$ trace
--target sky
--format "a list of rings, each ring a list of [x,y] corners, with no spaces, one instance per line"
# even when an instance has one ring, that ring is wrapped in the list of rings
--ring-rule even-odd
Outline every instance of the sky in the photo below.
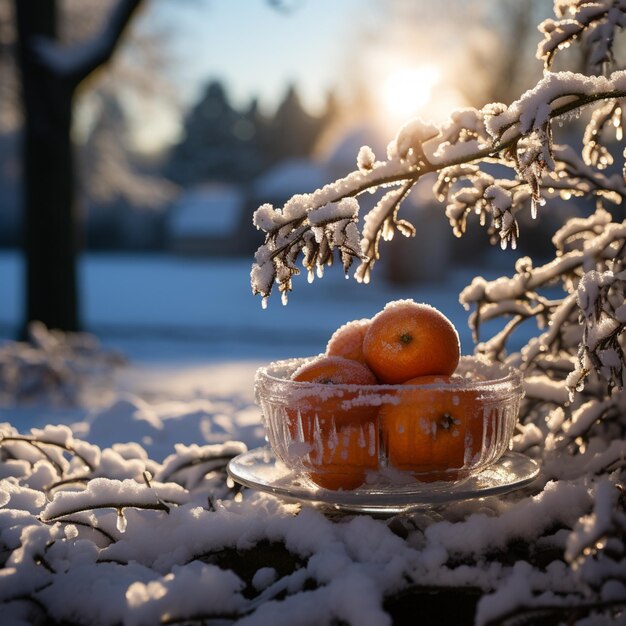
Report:
[[[183,97],[193,99],[206,76],[223,78],[231,95],[238,104],[244,104],[257,93],[263,105],[271,108],[290,82],[297,82],[310,108],[319,110],[324,104],[326,87],[342,79],[337,70],[361,20],[366,17],[371,0],[285,0],[291,10],[276,9],[266,0],[190,0],[174,3],[156,0],[151,17],[157,26],[170,27],[172,53],[178,60],[174,77]]]
[[[435,5],[423,0],[178,0],[150,0],[134,26],[145,33],[160,34],[166,65],[164,71],[176,94],[175,105],[154,101],[137,108],[137,141],[148,148],[175,141],[181,129],[181,113],[194,103],[209,80],[222,80],[234,105],[246,108],[255,97],[262,111],[271,115],[291,84],[296,85],[305,107],[313,114],[322,112],[329,90],[340,96],[368,93],[370,109],[379,117],[379,129],[390,139],[404,121],[417,115],[441,123],[454,108],[468,105],[467,95],[489,81],[503,51],[498,46],[512,47],[502,23],[514,19],[514,2],[499,0],[441,0]],[[518,51],[530,59],[523,67],[540,66],[533,55],[540,34],[533,28],[529,49]],[[543,6],[538,0],[525,0],[534,12]]]
[[[455,79],[466,61],[462,53],[464,41],[483,22],[482,11],[498,0],[442,0],[436,9],[427,2],[409,2],[399,0],[281,0],[289,9],[276,8],[271,0],[183,0],[173,3],[168,0],[151,0],[135,26],[147,33],[161,33],[167,64],[166,73],[176,92],[179,110],[193,105],[209,80],[223,81],[232,103],[244,108],[256,97],[262,111],[271,114],[284,96],[289,86],[295,84],[305,107],[314,115],[323,111],[330,90],[343,99],[365,93],[370,97],[370,106],[377,114],[385,137],[391,137],[403,122],[421,112],[428,120],[443,121],[451,110],[465,104],[463,96],[456,88]],[[168,114],[165,108],[153,107],[141,140],[149,144],[172,140],[180,131],[180,115]],[[449,17],[454,14],[461,17],[462,27]]]
[[[295,83],[309,111],[318,114],[324,107],[328,91],[345,81],[349,68],[349,51],[358,36],[361,25],[374,16],[371,0],[286,0],[289,10],[277,9],[267,0],[184,0],[174,3],[164,0],[153,0],[139,20],[138,27],[147,32],[163,32],[165,36],[166,56],[170,58],[168,73],[182,106],[188,106],[196,100],[207,81],[217,78],[223,82],[234,105],[245,107],[256,97],[262,110],[269,113],[274,110],[290,84]],[[143,138],[148,143],[175,136],[179,129],[179,122],[163,110],[153,109],[151,113],[152,121]]]

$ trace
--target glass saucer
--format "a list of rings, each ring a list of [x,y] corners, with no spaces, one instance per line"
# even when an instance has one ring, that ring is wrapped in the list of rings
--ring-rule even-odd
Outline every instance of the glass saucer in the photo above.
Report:
[[[518,489],[532,482],[539,473],[539,467],[537,463],[523,454],[507,451],[496,463],[477,474],[459,481],[421,483],[414,481],[401,484],[366,485],[354,490],[329,490],[318,487],[309,481],[306,477],[291,470],[277,460],[269,445],[239,455],[230,461],[227,470],[232,479],[245,486],[292,501],[307,502],[346,511],[380,514],[394,514],[446,503],[501,494]]]

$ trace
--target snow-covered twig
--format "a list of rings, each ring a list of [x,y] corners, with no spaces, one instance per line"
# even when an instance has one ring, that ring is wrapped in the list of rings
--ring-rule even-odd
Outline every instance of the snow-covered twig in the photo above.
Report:
[[[538,45],[537,58],[543,60],[546,70],[550,68],[556,54],[560,51],[582,41],[587,48],[587,69],[594,74],[601,74],[614,61],[613,42],[617,31],[623,29],[626,24],[626,5],[620,0],[596,0],[592,2],[585,0],[573,0],[575,1],[555,2],[556,19],[546,19],[539,25],[539,29],[544,35],[544,40]]]
[[[63,469],[58,462],[45,452],[45,446],[50,446],[58,448],[71,454],[77,458],[90,470],[95,470],[92,462],[71,447],[57,441],[47,440],[31,436],[19,435],[6,435],[0,432],[0,447],[7,443],[16,442],[21,442],[30,445],[43,455],[57,470],[59,474],[63,474]]]
[[[28,341],[20,342],[7,342],[0,347],[0,400],[3,404],[47,401],[56,404],[73,405],[80,404],[85,388],[91,383],[101,383],[107,380],[115,368],[124,362],[123,356],[113,351],[104,349],[95,336],[85,333],[67,333],[47,329],[42,323],[34,322],[28,328]]]
[[[358,280],[368,281],[372,265],[379,255],[378,242],[398,230],[409,237],[415,230],[407,221],[397,219],[398,208],[414,185],[426,174],[442,171],[448,179],[452,172],[467,165],[495,159],[514,167],[520,181],[528,186],[534,212],[544,201],[541,195],[542,180],[546,174],[555,170],[557,182],[568,169],[589,184],[589,193],[606,195],[620,191],[612,181],[608,190],[601,186],[606,180],[571,164],[571,155],[563,151],[560,169],[555,166],[559,155],[555,155],[550,129],[550,121],[598,101],[617,99],[626,96],[626,71],[617,71],[610,78],[592,77],[566,72],[548,75],[509,107],[490,105],[480,111],[468,109],[453,114],[451,121],[439,127],[416,121],[406,123],[388,147],[388,161],[376,161],[371,158],[360,169],[313,193],[294,196],[280,210],[266,204],[255,211],[255,226],[266,233],[265,244],[258,249],[251,274],[252,292],[262,295],[264,304],[276,282],[284,298],[292,287],[291,278],[299,272],[296,265],[297,258],[302,252],[304,265],[312,278],[314,270],[332,262],[334,248],[339,250],[346,273],[354,259],[360,259],[361,263],[355,274]],[[503,242],[514,242],[517,234],[507,190],[492,183],[484,185],[481,197],[493,216]],[[363,219],[364,227],[360,247],[356,245],[358,211],[357,196],[366,191],[374,191],[392,186],[392,191],[386,191],[376,207]],[[319,227],[319,212],[324,216],[322,224],[330,233]],[[576,189],[580,192],[585,188],[577,184]],[[456,229],[459,235],[463,230],[462,226]],[[441,196],[441,181],[437,186]]]

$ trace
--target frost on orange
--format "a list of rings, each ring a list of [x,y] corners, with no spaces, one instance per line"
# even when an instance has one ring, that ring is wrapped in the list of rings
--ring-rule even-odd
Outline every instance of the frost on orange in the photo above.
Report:
[[[327,384],[357,384],[361,385],[376,384],[377,380],[371,370],[363,363],[339,356],[322,356],[306,363],[296,370],[291,377],[293,381]]]
[[[371,322],[369,318],[365,318],[351,321],[338,328],[331,337],[327,345],[326,354],[331,355],[339,356],[358,361],[365,362],[365,358],[363,352],[363,341]]]
[[[456,370],[460,356],[460,346],[458,334],[452,323],[440,312],[430,305],[417,303],[411,300],[403,300],[390,303],[372,319],[371,324],[364,337],[363,350],[365,361],[381,382],[392,384],[402,383],[407,380],[419,376],[439,374],[450,375]]]
[[[484,413],[484,404],[475,390],[456,388],[450,376],[424,376],[409,380],[403,385],[407,388],[396,391],[398,403],[383,405],[379,415],[385,449],[390,465],[400,470],[409,471],[421,480],[453,480],[463,475],[463,468],[471,464],[482,451],[484,438],[489,436],[488,428]]]

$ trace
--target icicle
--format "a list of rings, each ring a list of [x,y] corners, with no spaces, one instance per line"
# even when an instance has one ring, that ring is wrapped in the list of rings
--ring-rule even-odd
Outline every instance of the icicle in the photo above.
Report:
[[[304,433],[304,429],[302,419],[302,415],[299,409],[297,413],[296,426],[296,441],[302,443],[306,441]]]
[[[288,304],[288,296],[287,291],[283,291],[281,295],[281,301],[284,307],[285,306]]]
[[[365,448],[367,444],[366,438],[363,426],[361,425],[358,429],[358,435],[357,442],[359,447],[361,448]]]
[[[313,283],[314,282],[315,274],[313,270],[309,268],[307,278],[309,284]]]
[[[614,126],[617,130],[621,125],[621,117],[622,113],[620,107],[617,107],[614,112],[612,122]]]
[[[266,296],[265,295],[262,299],[261,304],[263,310],[267,309],[268,303],[268,297]]]
[[[378,435],[376,426],[373,422],[369,422],[368,427],[369,437],[369,441],[368,452],[369,456],[375,456],[377,452],[376,444],[377,440],[377,435]]]
[[[324,451],[324,442],[322,438],[321,431],[319,416],[315,414],[313,426],[313,432],[314,448],[318,458],[322,458]]]
[[[334,420],[333,420],[330,431],[327,437],[327,446],[330,451],[332,456],[334,450],[338,447],[340,442],[339,438],[339,434],[336,427]],[[347,446],[349,442],[344,440],[344,446]],[[344,433],[344,437],[346,436]]]
[[[124,515],[123,510],[123,509],[119,508],[121,509],[117,509],[117,520],[116,525],[117,529],[120,533],[124,533],[127,527],[127,520]]]

